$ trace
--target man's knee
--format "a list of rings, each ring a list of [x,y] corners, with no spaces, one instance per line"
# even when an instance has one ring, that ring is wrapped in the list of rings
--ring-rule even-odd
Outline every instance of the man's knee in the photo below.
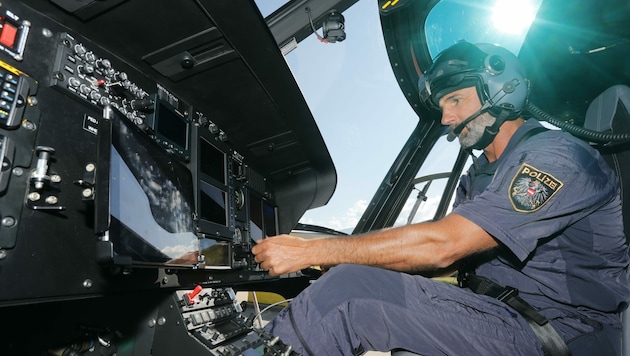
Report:
[[[404,299],[405,291],[405,287],[400,273],[374,267],[355,265],[340,265],[333,268],[313,284],[309,288],[310,297],[322,314],[326,313],[332,309],[343,303],[347,303],[354,299],[377,299],[380,301],[392,303],[401,303],[401,299]]]

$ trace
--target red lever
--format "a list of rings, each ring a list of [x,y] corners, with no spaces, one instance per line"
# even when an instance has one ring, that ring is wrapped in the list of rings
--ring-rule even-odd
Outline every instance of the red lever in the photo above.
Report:
[[[187,305],[193,304],[192,303],[194,298],[203,290],[202,286],[198,285],[190,292],[184,295],[184,299]]]

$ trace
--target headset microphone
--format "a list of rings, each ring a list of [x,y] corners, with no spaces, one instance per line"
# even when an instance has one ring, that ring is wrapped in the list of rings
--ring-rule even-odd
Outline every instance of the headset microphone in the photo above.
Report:
[[[478,111],[473,114],[449,131],[447,137],[448,142],[454,141],[468,123],[469,123],[478,117],[489,109],[491,105],[487,101]]]
[[[449,130],[447,137],[447,141],[450,142],[454,141],[457,136],[458,135],[454,133],[454,130]]]

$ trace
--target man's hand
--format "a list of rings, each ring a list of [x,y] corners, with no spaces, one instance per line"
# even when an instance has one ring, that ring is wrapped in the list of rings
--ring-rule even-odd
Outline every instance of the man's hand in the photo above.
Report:
[[[269,274],[275,276],[298,271],[311,266],[309,259],[308,240],[290,235],[279,235],[261,240],[252,248],[252,252],[255,256],[255,261],[260,264],[261,268],[269,270]]]

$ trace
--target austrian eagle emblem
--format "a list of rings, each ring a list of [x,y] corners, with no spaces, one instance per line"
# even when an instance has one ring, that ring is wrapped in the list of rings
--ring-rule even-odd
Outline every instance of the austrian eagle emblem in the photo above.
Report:
[[[524,163],[519,169],[512,180],[509,189],[509,194],[511,202],[515,210],[521,212],[532,212],[536,211],[546,204],[562,187],[563,183],[550,174],[534,167],[528,164]]]

